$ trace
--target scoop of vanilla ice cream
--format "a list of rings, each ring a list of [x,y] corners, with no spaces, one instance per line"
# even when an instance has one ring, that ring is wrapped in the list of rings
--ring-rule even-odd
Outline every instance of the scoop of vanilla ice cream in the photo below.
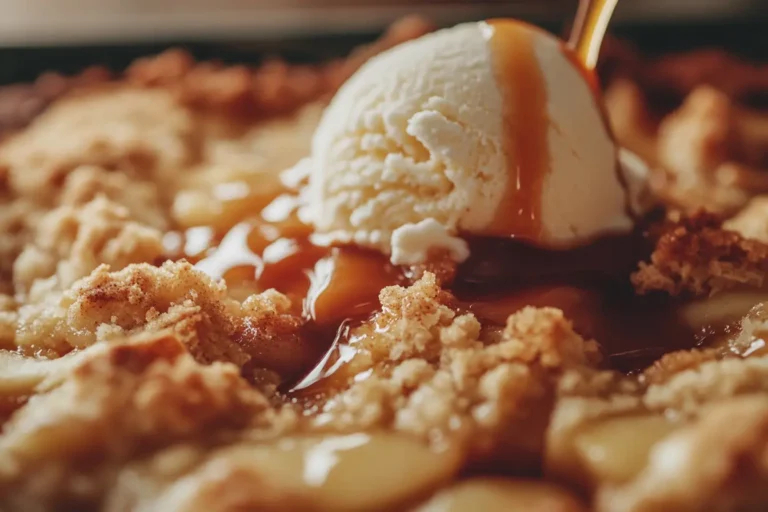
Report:
[[[488,234],[509,187],[518,154],[510,154],[505,141],[505,123],[525,122],[515,118],[516,105],[509,105],[502,88],[516,84],[499,84],[494,67],[494,48],[489,42],[491,27],[483,22],[460,25],[402,45],[369,61],[341,88],[324,114],[312,142],[308,217],[325,240],[369,246],[390,255],[395,264],[423,262],[431,248],[444,248],[459,262],[470,255],[461,234]],[[625,192],[616,173],[616,150],[592,89],[553,36],[521,24],[521,30],[530,30],[536,57],[547,91],[549,171],[543,179],[541,203],[542,236],[532,243],[555,247],[573,245],[603,232],[631,228],[632,222],[625,210]]]

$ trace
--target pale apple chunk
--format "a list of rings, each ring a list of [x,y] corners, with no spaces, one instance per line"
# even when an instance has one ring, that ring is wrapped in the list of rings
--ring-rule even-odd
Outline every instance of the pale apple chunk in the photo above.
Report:
[[[159,509],[196,510],[195,506],[209,498],[212,482],[243,478],[254,483],[253,496],[241,496],[242,504],[269,508],[263,501],[267,488],[272,496],[290,497],[293,502],[311,504],[312,510],[329,511],[388,509],[426,496],[452,479],[460,469],[461,453],[456,449],[436,450],[421,442],[406,437],[380,433],[373,434],[357,433],[348,435],[315,436],[282,438],[272,444],[231,447],[218,451],[194,472],[178,481],[155,502]]]
[[[560,432],[550,434],[547,452],[547,474],[559,480],[565,480],[576,484],[586,490],[592,490],[606,482],[617,483],[626,481],[634,477],[646,466],[649,454],[654,445],[676,429],[678,424],[660,415],[647,415],[636,413],[588,421]]]
[[[739,325],[757,305],[768,302],[768,296],[765,292],[743,291],[722,292],[723,293],[688,303],[682,306],[678,313],[681,321],[691,329],[705,336],[706,346],[728,348],[740,354],[748,347],[740,347],[738,342],[734,344],[736,336],[744,327]]]
[[[437,493],[431,500],[416,509],[416,512],[472,512],[476,511],[493,512],[582,512],[587,510],[576,498],[566,491],[554,485],[539,481],[509,480],[498,478],[485,478],[463,482]]]
[[[635,476],[645,467],[652,447],[675,429],[675,424],[660,416],[634,417],[630,416],[605,420],[588,427],[577,435],[574,441],[576,451],[580,457],[583,465],[596,481],[616,483],[627,481]]]

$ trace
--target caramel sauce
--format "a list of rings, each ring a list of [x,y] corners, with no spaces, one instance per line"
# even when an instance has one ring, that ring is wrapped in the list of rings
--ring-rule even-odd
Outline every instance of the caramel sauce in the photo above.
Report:
[[[312,229],[298,220],[298,197],[289,193],[280,193],[255,216],[243,213],[230,217],[231,227],[226,233],[210,225],[187,228],[180,240],[181,254],[213,278],[226,280],[231,297],[241,300],[271,287],[287,295],[306,324],[298,335],[265,345],[257,326],[247,327],[241,342],[255,349],[254,362],[278,371],[301,397],[343,388],[355,374],[356,364],[349,365],[362,346],[371,353],[371,342],[354,329],[380,308],[379,292],[389,285],[407,284],[408,269],[393,266],[383,254],[355,247],[327,247],[313,244]],[[450,287],[459,309],[474,313],[488,329],[502,329],[508,316],[527,306],[561,308],[581,335],[600,341],[608,366],[630,372],[643,367],[670,350],[689,348],[703,341],[699,333],[693,333],[675,317],[675,306],[658,298],[635,297],[627,278],[640,260],[647,258],[651,248],[642,235],[606,237],[584,247],[565,251],[544,250],[517,239],[480,237],[467,238],[472,256],[460,266]]]
[[[548,131],[551,125],[548,109],[548,98],[545,80],[535,50],[535,39],[542,34],[538,28],[516,20],[493,20],[488,22],[489,41],[497,84],[501,90],[503,105],[504,152],[507,160],[509,178],[503,198],[492,222],[477,234],[492,237],[509,237],[538,244],[544,235],[542,204],[543,187],[551,168],[551,157],[548,145]],[[590,88],[596,108],[600,111],[604,126],[611,132],[598,78],[587,58],[580,54],[581,48],[574,50],[563,44],[560,49]],[[582,14],[585,26],[579,33],[599,50],[605,27],[600,24],[610,18],[616,0],[598,0],[589,4],[589,12]],[[616,176],[626,191],[627,187],[616,155]],[[627,193],[627,212],[630,217],[635,217],[630,207],[630,199]]]
[[[637,296],[629,283],[629,276],[639,261],[648,259],[652,248],[643,235],[636,233],[628,236],[605,237],[587,246],[567,251],[550,251],[530,246],[513,240],[474,240],[470,242],[472,256],[459,269],[452,291],[459,298],[461,307],[474,314],[483,324],[502,327],[509,316],[527,306],[559,308],[573,324],[575,331],[585,338],[597,340],[606,359],[606,366],[628,372],[644,368],[665,353],[676,350],[689,349],[707,341],[678,316],[679,303],[672,298],[657,296]]]
[[[211,230],[205,227],[190,228],[185,232],[184,256],[201,270],[215,279],[224,279],[229,287],[242,287],[246,295],[270,289],[274,289],[290,297],[297,306],[302,306],[304,317],[320,326],[338,325],[347,318],[366,316],[379,306],[378,295],[382,288],[402,282],[402,274],[380,253],[352,247],[331,248],[313,244],[310,239],[312,229],[298,220],[295,209],[298,203],[285,195],[281,195],[265,207],[260,216],[239,222],[217,241]]]
[[[402,272],[390,264],[387,258],[380,254],[353,248],[334,248],[327,256],[317,262],[311,274],[312,283],[307,293],[304,306],[306,316],[322,326],[335,326],[351,318],[365,318],[379,307],[379,293],[383,288],[404,282]]]
[[[489,41],[493,57],[497,83],[502,88],[505,153],[507,157],[509,178],[504,197],[492,223],[479,234],[488,236],[509,237],[538,241],[542,234],[541,201],[544,178],[550,171],[550,159],[547,134],[549,123],[545,82],[534,51],[533,40],[537,29],[515,20],[495,20],[488,23],[491,33]]]
[[[333,390],[342,389],[347,384],[350,377],[356,377],[353,371],[349,371],[348,367],[359,353],[358,344],[363,341],[363,337],[352,335],[353,321],[344,321],[339,326],[329,348],[318,363],[297,383],[289,389],[292,394],[307,397],[323,394]]]

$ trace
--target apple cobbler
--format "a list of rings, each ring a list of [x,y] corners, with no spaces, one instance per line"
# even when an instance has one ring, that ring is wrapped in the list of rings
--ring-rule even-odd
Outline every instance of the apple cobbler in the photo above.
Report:
[[[118,77],[96,69],[71,78],[45,74],[34,84],[0,91],[0,188],[0,510],[211,511],[255,510],[588,511],[612,512],[761,510],[768,505],[768,291],[768,116],[755,100],[768,89],[768,68],[715,53],[694,53],[652,60],[615,43],[602,65],[608,111],[617,139],[651,165],[647,200],[652,206],[632,234],[567,251],[546,251],[507,240],[470,239],[471,255],[462,264],[436,249],[424,263],[396,265],[371,248],[316,244],[297,207],[307,181],[298,161],[309,154],[312,136],[330,96],[369,57],[433,30],[427,23],[410,18],[393,26],[382,39],[339,62],[305,67],[270,61],[257,69],[195,62],[180,50],[138,61]]]

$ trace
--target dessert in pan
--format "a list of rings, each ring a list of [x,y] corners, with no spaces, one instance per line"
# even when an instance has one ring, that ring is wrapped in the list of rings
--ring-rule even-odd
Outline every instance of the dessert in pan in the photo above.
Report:
[[[136,62],[118,78],[94,69],[72,78],[44,75],[32,87],[8,89],[1,151],[0,249],[0,510],[212,511],[261,510],[486,510],[639,511],[762,510],[768,503],[768,360],[764,343],[768,228],[765,177],[768,117],[755,105],[768,86],[768,69],[717,54],[699,53],[649,60],[612,42],[601,65],[605,95],[593,70],[597,44],[577,44],[575,51],[541,30],[511,19],[468,24],[436,32],[424,21],[408,18],[345,60],[311,67],[270,62],[257,69],[200,62],[176,50]]]

